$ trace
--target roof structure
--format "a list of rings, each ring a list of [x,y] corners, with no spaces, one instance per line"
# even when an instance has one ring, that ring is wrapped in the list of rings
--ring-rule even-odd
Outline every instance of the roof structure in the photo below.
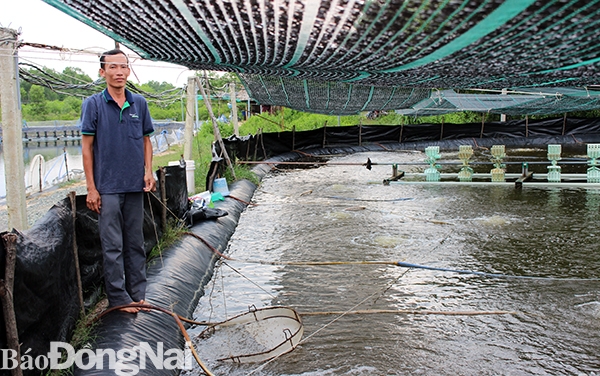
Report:
[[[250,95],[260,103],[282,105],[306,111],[343,114],[375,109],[408,109],[435,93],[434,89],[508,89],[521,91],[525,88],[586,87],[600,83],[600,0],[140,0],[91,2],[87,0],[43,0],[48,3],[108,35],[135,51],[143,58],[181,64],[191,69],[231,71],[239,73]],[[534,107],[516,105],[514,112],[529,111],[545,101],[526,102]]]

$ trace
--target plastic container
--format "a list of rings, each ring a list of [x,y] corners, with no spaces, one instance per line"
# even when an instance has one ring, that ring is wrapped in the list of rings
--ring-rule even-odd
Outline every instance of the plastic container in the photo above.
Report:
[[[195,162],[192,160],[185,160],[186,178],[186,183],[188,192],[188,196],[195,192]],[[181,161],[171,161],[167,164],[170,166],[174,166],[181,165]]]
[[[218,193],[219,193],[223,196],[229,196],[230,193],[228,187],[227,182],[225,178],[219,178],[214,180],[213,185],[213,192]]]

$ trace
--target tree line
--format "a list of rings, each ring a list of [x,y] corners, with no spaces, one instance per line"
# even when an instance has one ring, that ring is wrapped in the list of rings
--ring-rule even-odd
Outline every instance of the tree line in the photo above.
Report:
[[[25,66],[21,68],[20,93],[22,116],[24,122],[62,120],[76,120],[80,117],[82,100],[86,97],[104,89],[105,85],[102,81],[95,85],[91,85],[95,81],[78,67],[66,67],[61,73],[46,67]],[[336,117],[324,115],[304,113],[300,115],[298,111],[288,109],[288,113],[301,118],[300,122],[320,126],[324,124],[349,124],[398,124],[421,123],[477,123],[483,121],[499,121],[500,114],[484,114],[467,111],[436,116],[412,117],[397,115],[392,112],[373,120],[360,115]],[[133,87],[148,99],[150,113],[153,119],[160,120],[185,121],[186,94],[183,88],[178,88],[167,82],[151,81]],[[229,100],[223,99],[223,94],[229,95],[229,84],[233,82],[237,88],[243,87],[239,79],[234,73],[207,72],[207,76],[211,95],[213,110],[218,119],[222,114],[229,118],[231,113]],[[600,117],[600,110],[572,112],[568,116],[581,117]],[[203,101],[198,100],[198,119],[203,120],[210,119]],[[539,115],[528,117],[532,119],[555,117],[559,115]],[[278,114],[276,120],[270,120],[271,126],[283,120]],[[238,105],[238,118],[242,119],[241,112],[246,106]],[[526,116],[514,116],[510,119],[522,119]],[[55,82],[60,82],[60,85],[54,85]]]
[[[20,93],[22,117],[25,122],[61,120],[78,120],[81,113],[81,106],[83,99],[104,89],[105,85],[102,81],[97,85],[89,85],[95,81],[78,67],[67,67],[61,72],[48,68],[27,67],[21,68]],[[175,121],[184,121],[185,113],[185,92],[182,87],[180,90],[170,83],[151,80],[141,85],[129,83],[148,100],[149,108],[152,118],[158,120],[168,119]],[[212,105],[216,116],[223,114],[228,115],[230,111],[227,100],[219,99],[218,93],[229,93],[227,83],[234,82],[241,87],[239,79],[232,73],[220,74],[211,71],[208,75],[210,85],[217,93],[217,97],[213,100]],[[208,112],[203,102],[199,101],[198,106],[199,118],[208,119]],[[53,82],[60,82],[61,89],[57,89]]]

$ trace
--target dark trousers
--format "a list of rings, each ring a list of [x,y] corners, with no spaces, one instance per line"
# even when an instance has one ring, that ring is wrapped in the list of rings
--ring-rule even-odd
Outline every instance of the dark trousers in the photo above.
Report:
[[[146,283],[146,255],[144,250],[143,227],[144,212],[143,207],[143,192],[121,194],[101,195],[101,207],[98,224],[103,256],[105,287],[110,307],[127,304],[145,299]]]

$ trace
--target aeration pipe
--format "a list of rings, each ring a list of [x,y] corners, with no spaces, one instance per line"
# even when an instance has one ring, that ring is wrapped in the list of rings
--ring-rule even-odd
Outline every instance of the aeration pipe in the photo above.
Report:
[[[279,165],[346,165],[365,166],[370,169],[370,166],[381,165],[430,165],[426,162],[373,162],[368,159],[366,163],[354,162],[340,162],[318,161],[243,161],[239,160],[235,163],[242,164],[256,164]],[[521,165],[526,162],[530,165],[550,165],[551,161],[535,161],[531,162],[525,161],[503,161],[502,163],[506,165]],[[589,161],[582,159],[575,159],[571,160],[563,160],[559,165],[587,165]],[[437,161],[436,165],[463,165],[463,162],[459,161]],[[469,165],[492,165],[495,163],[482,161],[480,162],[469,162]]]

